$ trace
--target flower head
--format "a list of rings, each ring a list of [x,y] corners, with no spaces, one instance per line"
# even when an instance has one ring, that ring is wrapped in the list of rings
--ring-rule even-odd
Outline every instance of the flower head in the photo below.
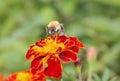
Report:
[[[78,54],[79,50],[79,48],[84,48],[84,45],[75,37],[59,36],[55,36],[53,37],[51,36],[45,39],[40,39],[40,41],[39,41],[34,44],[30,46],[29,50],[28,50],[26,55],[26,59],[30,59],[30,58],[32,59],[31,66],[31,72],[34,74],[41,72],[44,72],[45,75],[51,77],[56,78],[60,78],[62,73],[62,66],[61,62],[68,62],[73,61],[74,63],[77,59]]]
[[[1,73],[0,75],[0,81],[3,81],[4,79],[4,77]]]
[[[33,75],[30,71],[25,71],[21,72],[16,72],[10,75],[6,80],[7,81],[46,81],[46,78],[44,74],[42,73],[37,75]]]

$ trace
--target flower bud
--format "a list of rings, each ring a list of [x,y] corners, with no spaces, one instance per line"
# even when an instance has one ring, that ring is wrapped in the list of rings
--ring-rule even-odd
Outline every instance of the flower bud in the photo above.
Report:
[[[95,61],[97,56],[97,52],[98,53],[96,48],[92,47],[89,47],[87,50],[87,52],[86,57],[88,61]]]
[[[74,61],[74,65],[77,67],[79,67],[83,64],[82,63],[80,59],[79,57],[75,63]]]

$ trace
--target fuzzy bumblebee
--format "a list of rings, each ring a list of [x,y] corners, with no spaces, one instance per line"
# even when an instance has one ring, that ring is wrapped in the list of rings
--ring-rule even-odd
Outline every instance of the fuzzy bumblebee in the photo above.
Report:
[[[57,21],[51,21],[48,25],[46,29],[48,35],[49,34],[53,36],[55,36],[60,35],[58,36],[64,35],[64,28],[63,24],[62,24]]]

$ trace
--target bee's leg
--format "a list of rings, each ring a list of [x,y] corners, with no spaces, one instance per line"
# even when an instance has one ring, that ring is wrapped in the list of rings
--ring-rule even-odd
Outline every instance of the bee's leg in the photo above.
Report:
[[[62,30],[59,34],[60,36],[65,35],[65,32],[63,31]]]

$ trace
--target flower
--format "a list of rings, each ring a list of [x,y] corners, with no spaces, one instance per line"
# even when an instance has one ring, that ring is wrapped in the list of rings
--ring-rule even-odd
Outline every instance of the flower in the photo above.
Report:
[[[23,71],[21,72],[16,72],[10,75],[5,81],[46,81],[46,78],[44,74],[43,73],[35,75],[34,75],[29,71]]]
[[[1,73],[0,76],[0,81],[3,81],[4,77]]]
[[[87,50],[87,52],[86,57],[88,61],[95,61],[97,57],[98,53],[97,49],[94,47],[89,47]]]
[[[50,36],[50,37],[44,39],[40,39],[40,41],[39,41],[34,44],[30,46],[29,50],[28,50],[26,55],[26,59],[30,59],[30,58],[32,59],[31,66],[31,72],[34,74],[41,72],[44,72],[45,75],[49,77],[58,78],[60,78],[62,74],[62,66],[61,62],[68,62],[73,61],[74,63],[77,59],[78,54],[79,50],[79,48],[84,48],[84,45],[75,37],[59,36],[53,36],[55,37]]]

